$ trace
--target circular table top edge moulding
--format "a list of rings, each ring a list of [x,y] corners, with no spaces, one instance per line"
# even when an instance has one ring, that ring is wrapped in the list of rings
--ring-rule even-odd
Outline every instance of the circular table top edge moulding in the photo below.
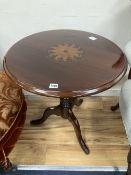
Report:
[[[70,30],[66,30],[52,30],[33,34],[24,38],[13,45],[8,51],[5,57],[4,62],[4,69],[8,76],[19,85],[24,89],[28,91],[36,94],[54,97],[76,97],[92,95],[103,91],[110,88],[120,80],[124,75],[127,69],[127,62],[126,57],[123,53],[121,49],[114,43],[108,39],[96,34],[85,32],[87,31]],[[100,64],[96,57],[94,60],[81,60],[84,63],[80,63],[80,58],[84,55],[83,47],[87,48],[86,43],[86,39],[84,42],[80,37],[84,35],[82,33],[90,35],[91,39],[90,40],[95,43],[95,40],[97,40],[96,36],[102,38],[105,42],[109,43],[108,47],[115,48],[116,52],[113,56],[111,54],[111,60],[108,59],[107,62],[111,64],[117,62],[116,67],[110,69],[106,63],[106,58],[98,58],[101,59],[103,64],[100,68]],[[46,39],[48,39],[47,35],[49,31],[51,33],[56,32],[58,37],[60,32],[64,32],[70,36],[72,36],[72,31],[76,41],[82,45],[78,46],[78,44],[69,44],[72,42],[67,42],[69,37],[65,37],[55,38],[55,35],[52,43],[56,43],[52,48],[52,45],[49,47],[51,40],[47,43],[42,46],[42,39],[40,45],[39,44],[38,39],[37,43],[33,42],[33,47],[31,45],[29,50],[33,50],[31,55],[27,48],[26,49],[24,54],[29,56],[30,60],[26,60],[26,58],[22,57],[22,50],[19,45],[20,51],[15,50],[15,46],[19,43],[23,41],[22,46],[30,39],[34,36],[37,38],[37,35],[42,36],[43,33],[46,33]],[[36,53],[34,49],[32,49],[35,45],[36,44],[39,49],[40,47],[40,53],[37,52],[38,56],[39,68],[36,70],[35,67],[36,62],[35,61],[36,58],[32,56],[33,54],[35,55]],[[55,80],[57,76],[59,80],[62,84],[62,87],[67,86],[67,90],[61,88],[59,91],[59,87],[56,88],[57,82],[49,81],[51,80]],[[26,75],[20,75],[19,69],[21,64],[26,73],[30,74],[27,78]],[[93,68],[89,68],[88,66],[95,61],[98,65],[98,71]],[[102,75],[102,72],[104,72],[103,65],[107,67],[108,69],[105,73],[109,74],[107,76],[108,80],[106,79],[106,75]],[[45,57],[48,52],[50,58],[54,57],[55,62],[59,61],[59,64],[53,62],[51,58],[47,59]],[[98,78],[96,77],[89,77],[89,75],[85,75],[85,73],[91,73],[91,71],[94,76],[98,74]],[[46,80],[41,78],[42,77],[41,72],[43,71],[44,76],[48,75]],[[78,88],[82,85],[78,83],[85,83],[85,87],[83,84],[84,89]],[[101,50],[99,53],[94,43],[95,51],[102,55]],[[88,82],[92,83],[91,90],[87,84]],[[103,78],[103,80],[101,84],[98,82],[99,78]],[[109,58],[109,53],[104,53],[105,57]],[[65,72],[65,77],[62,77],[62,73],[60,76],[60,72]],[[52,84],[55,88],[48,88],[49,84]],[[72,85],[72,91],[68,90],[71,86],[68,86],[68,83]],[[41,79],[41,82],[39,80],[35,72],[36,71]],[[49,48],[46,52],[42,52],[44,48]],[[85,63],[90,70],[85,70]],[[35,80],[35,83],[30,84],[29,78],[33,83]],[[60,41],[64,41],[65,39],[66,43],[60,43]],[[76,83],[78,77],[80,82]],[[78,35],[79,33],[78,39],[76,36],[78,31]],[[101,71],[101,77],[99,75],[99,71]],[[70,81],[74,78],[74,83]],[[31,61],[31,59],[35,62],[33,64]],[[68,40],[72,41],[72,37]],[[37,82],[41,86],[37,86]],[[24,60],[19,60],[20,57]],[[53,74],[56,70],[56,75]],[[77,63],[79,60],[79,66]],[[63,66],[66,68],[63,70]],[[83,71],[81,69],[83,65]],[[75,90],[75,84],[77,88]],[[11,53],[12,49],[14,51]],[[32,72],[32,77],[30,76]],[[84,77],[84,80],[81,78]],[[121,58],[121,62],[119,61]],[[59,65],[65,65],[61,66],[61,67]],[[46,81],[45,83],[42,81]],[[90,64],[87,63],[90,62]]]
[[[25,83],[21,82],[18,80],[12,75],[9,72],[4,65],[4,69],[8,77],[14,81],[14,82],[20,86],[25,90],[32,93],[36,93],[34,94],[50,97],[57,97],[55,98],[63,97],[67,98],[71,96],[74,97],[82,97],[87,96],[94,95],[98,93],[100,93],[112,87],[114,84],[113,82],[104,85],[104,87],[100,88],[102,87],[97,87],[93,89],[89,90],[91,89],[86,89],[82,91],[78,91],[66,92],[68,91],[63,92],[55,91],[51,91],[49,95],[48,92],[49,91],[42,89],[40,89],[36,87],[32,87],[32,85]],[[123,77],[125,74],[127,69],[125,69],[125,71],[119,76],[115,79],[115,84],[120,81]],[[70,94],[71,95],[66,95],[66,94]]]

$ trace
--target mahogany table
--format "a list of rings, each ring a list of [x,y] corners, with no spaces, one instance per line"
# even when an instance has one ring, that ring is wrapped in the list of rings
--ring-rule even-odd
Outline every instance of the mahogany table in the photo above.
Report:
[[[81,131],[79,123],[74,114],[72,110],[74,105],[79,105],[82,103],[82,99],[78,100],[77,98],[80,97],[93,95],[108,89],[118,82],[124,75],[126,71],[127,67],[127,61],[125,56],[122,51],[119,47],[109,40],[101,36],[95,34],[82,31],[72,30],[53,30],[34,34],[23,39],[18,42],[11,47],[7,53],[4,60],[4,68],[7,75],[19,85],[26,90],[40,95],[60,98],[60,104],[54,107],[50,107],[45,110],[43,116],[39,119],[31,121],[31,125],[35,125],[43,123],[49,116],[53,114],[58,115],[64,118],[69,120],[72,124],[76,133],[79,143],[84,152],[88,154],[89,150],[83,138],[82,139]]]

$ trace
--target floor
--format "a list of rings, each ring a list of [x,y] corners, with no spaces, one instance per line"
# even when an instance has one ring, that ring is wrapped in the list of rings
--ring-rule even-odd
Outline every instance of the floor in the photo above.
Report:
[[[59,99],[44,97],[34,95],[30,96],[26,96],[27,103],[28,105],[27,118],[25,126],[19,140],[16,145],[15,149],[13,151],[10,155],[10,159],[16,164],[21,165],[45,165],[68,166],[111,166],[116,167],[123,166],[127,166],[126,159],[127,161],[128,143],[123,125],[121,119],[120,111],[112,112],[109,107],[114,104],[118,101],[118,97],[106,97],[102,96],[98,97],[96,96],[92,97],[84,98],[83,97],[84,101],[80,107],[74,107],[74,112],[78,119],[81,126],[82,134],[88,145],[90,149],[90,154],[86,155],[81,149],[77,141],[72,125],[67,120],[57,116],[52,116],[43,124],[39,126],[35,127],[30,125],[30,120],[38,118],[42,115],[43,111],[46,107],[57,105],[59,103]]]

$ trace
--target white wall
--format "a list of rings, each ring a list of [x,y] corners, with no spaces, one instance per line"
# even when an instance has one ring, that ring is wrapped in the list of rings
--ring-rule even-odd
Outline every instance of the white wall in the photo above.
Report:
[[[103,35],[117,43],[123,49],[125,44],[131,37],[131,1],[127,0],[66,0],[0,0],[0,57],[2,60],[6,52],[15,42],[24,37],[33,33],[46,30],[53,29],[75,29],[88,31]]]

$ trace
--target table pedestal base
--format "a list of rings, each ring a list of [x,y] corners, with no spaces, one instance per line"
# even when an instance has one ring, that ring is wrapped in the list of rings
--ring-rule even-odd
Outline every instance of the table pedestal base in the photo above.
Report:
[[[85,143],[84,139],[82,138],[81,131],[79,123],[72,110],[73,106],[75,105],[79,106],[83,101],[82,99],[79,100],[75,98],[60,98],[60,103],[59,105],[54,107],[50,107],[45,110],[43,115],[40,119],[34,120],[31,121],[32,126],[33,125],[37,125],[41,124],[46,121],[49,116],[53,114],[58,115],[56,116],[61,116],[62,118],[67,119],[71,122],[73,126],[78,140],[81,147],[86,154],[89,154],[89,150],[86,144]]]

